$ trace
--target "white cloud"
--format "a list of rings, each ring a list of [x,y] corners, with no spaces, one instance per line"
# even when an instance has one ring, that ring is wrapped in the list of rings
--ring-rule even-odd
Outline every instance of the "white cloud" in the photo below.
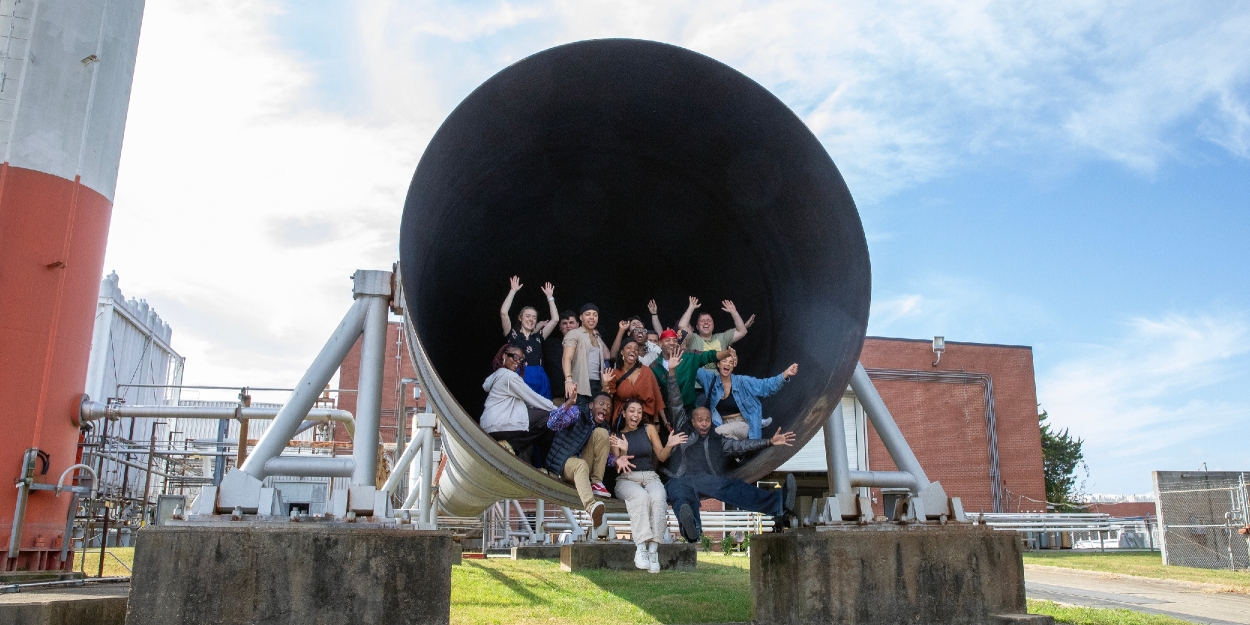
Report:
[[[1250,403],[1240,391],[1225,395],[1219,390],[1231,386],[1243,390],[1250,350],[1250,325],[1244,315],[1231,314],[1196,316],[1175,314],[1156,319],[1134,319],[1127,324],[1125,335],[1112,344],[1074,347],[1072,356],[1049,367],[1039,378],[1039,400],[1050,415],[1052,423],[1085,440],[1085,455],[1091,470],[1091,488],[1129,492],[1149,487],[1149,471],[1194,468],[1209,460],[1214,470],[1221,459],[1231,465],[1244,461],[1244,447],[1221,435],[1239,430],[1250,414]]]
[[[1029,342],[1018,334],[1021,327],[1035,328],[1049,321],[1046,311],[1039,302],[995,287],[982,281],[966,277],[931,273],[907,283],[907,293],[874,293],[868,328],[869,335],[920,338],[941,335],[950,340],[998,343]]]

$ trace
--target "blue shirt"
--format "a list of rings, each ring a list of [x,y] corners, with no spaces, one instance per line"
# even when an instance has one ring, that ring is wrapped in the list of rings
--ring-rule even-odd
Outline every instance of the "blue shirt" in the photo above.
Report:
[[[731,394],[749,427],[749,438],[755,439],[762,438],[762,405],[759,399],[775,394],[787,381],[782,373],[774,377],[763,379],[741,375],[731,375],[732,387]],[[719,372],[699,369],[697,375],[700,383],[708,393],[708,406],[712,413],[713,426],[719,426],[723,424],[722,416],[716,411],[716,405],[725,393]]]

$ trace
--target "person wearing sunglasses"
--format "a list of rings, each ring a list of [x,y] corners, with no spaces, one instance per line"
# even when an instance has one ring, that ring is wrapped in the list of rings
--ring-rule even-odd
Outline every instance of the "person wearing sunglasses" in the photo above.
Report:
[[[547,426],[547,419],[556,406],[548,399],[542,396],[529,387],[524,380],[525,355],[521,348],[506,343],[497,353],[492,365],[493,373],[484,381],[483,388],[488,392],[479,426],[503,446],[522,458],[529,460],[529,451],[536,446],[545,453],[551,442],[553,433]],[[565,402],[564,407],[572,405],[576,400],[575,394]]]

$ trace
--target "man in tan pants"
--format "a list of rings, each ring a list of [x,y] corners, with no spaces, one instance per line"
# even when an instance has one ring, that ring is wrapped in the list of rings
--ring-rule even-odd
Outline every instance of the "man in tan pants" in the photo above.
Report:
[[[611,496],[602,482],[609,450],[608,431],[598,425],[606,420],[612,402],[606,395],[599,395],[591,402],[591,414],[580,414],[576,421],[562,430],[555,432],[545,465],[548,471],[560,475],[563,480],[573,484],[585,509],[590,516],[596,529],[602,525],[605,506],[595,496]]]

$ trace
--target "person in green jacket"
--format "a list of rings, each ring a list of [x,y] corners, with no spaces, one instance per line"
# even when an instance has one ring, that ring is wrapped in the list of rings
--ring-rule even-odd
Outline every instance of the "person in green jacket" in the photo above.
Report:
[[[666,329],[660,336],[660,341],[665,357],[656,361],[651,368],[662,388],[666,388],[668,376],[673,374],[680,388],[684,406],[687,414],[693,413],[697,396],[695,388],[696,372],[705,365],[718,362],[733,355],[733,350],[729,348],[720,351],[686,352],[682,349],[677,333],[671,329]],[[680,362],[671,373],[668,368],[668,361],[680,355]],[[675,431],[680,430],[683,424],[671,423]]]

